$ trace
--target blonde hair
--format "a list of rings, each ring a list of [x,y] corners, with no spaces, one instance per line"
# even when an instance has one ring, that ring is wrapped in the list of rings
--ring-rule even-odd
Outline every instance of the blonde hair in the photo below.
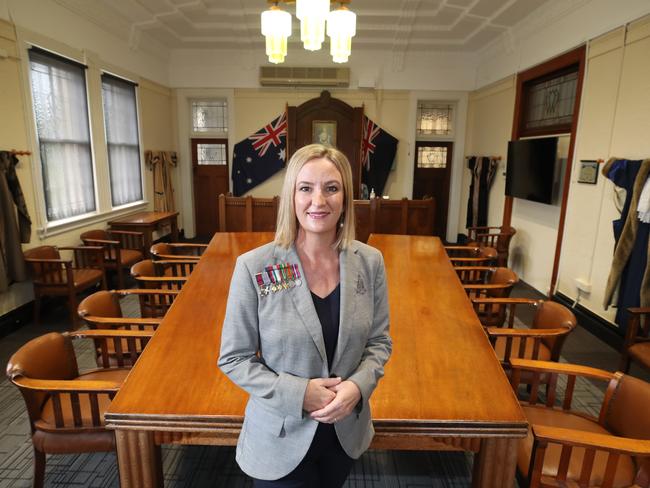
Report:
[[[341,175],[344,194],[344,202],[341,223],[337,229],[335,247],[340,250],[345,249],[355,237],[352,172],[349,161],[345,155],[337,149],[319,144],[311,144],[298,149],[293,155],[288,163],[280,197],[275,238],[275,244],[285,248],[291,246],[297,237],[298,227],[294,200],[296,184],[299,172],[305,164],[315,159],[325,158],[335,166]]]

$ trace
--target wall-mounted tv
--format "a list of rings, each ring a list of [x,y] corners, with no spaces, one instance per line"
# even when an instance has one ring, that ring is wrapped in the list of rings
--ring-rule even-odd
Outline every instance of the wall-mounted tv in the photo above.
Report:
[[[559,190],[562,170],[562,160],[558,154],[558,137],[539,138],[510,141],[508,147],[506,182],[505,195],[546,204],[554,204]]]

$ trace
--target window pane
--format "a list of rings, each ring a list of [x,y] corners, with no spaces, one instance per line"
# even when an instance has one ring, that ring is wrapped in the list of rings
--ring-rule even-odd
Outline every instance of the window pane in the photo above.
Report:
[[[578,71],[534,84],[528,90],[525,128],[530,129],[561,125],[571,124],[573,115],[577,87]]]
[[[451,135],[453,126],[452,119],[453,108],[449,105],[443,105],[438,103],[428,102],[418,102],[417,127],[417,135]]]
[[[91,212],[96,209],[88,116],[88,112],[84,68],[55,56],[39,51],[29,50],[32,97],[38,134],[47,220],[51,222]]]
[[[205,132],[209,131],[220,132],[227,132],[227,104],[225,100],[207,100],[203,101],[192,101],[193,130],[196,132]]]
[[[417,168],[445,168],[447,160],[447,147],[418,147]]]
[[[197,144],[197,159],[198,165],[227,165],[226,145],[224,144]]]
[[[102,75],[103,102],[110,175],[112,202],[113,207],[142,200],[143,196],[142,191],[140,152],[138,137],[137,108],[135,88],[133,84],[108,75]]]

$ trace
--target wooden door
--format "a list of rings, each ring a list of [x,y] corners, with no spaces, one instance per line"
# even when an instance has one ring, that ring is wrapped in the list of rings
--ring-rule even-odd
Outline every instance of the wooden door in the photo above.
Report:
[[[227,194],[229,190],[228,149],[227,139],[191,139],[194,195],[194,211],[197,237],[211,238],[218,229],[218,194]]]
[[[413,187],[413,199],[420,199],[432,196],[435,200],[434,234],[444,239],[446,235],[451,167],[453,142],[435,142],[431,141],[423,142],[416,142],[414,178]]]

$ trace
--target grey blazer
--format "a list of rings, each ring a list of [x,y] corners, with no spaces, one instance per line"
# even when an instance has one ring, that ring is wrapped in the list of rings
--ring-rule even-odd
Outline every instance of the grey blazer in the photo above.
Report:
[[[353,381],[361,390],[362,400],[352,414],[336,423],[335,428],[342,447],[351,458],[358,458],[368,447],[374,434],[368,401],[383,373],[383,368],[391,352],[386,281],[383,257],[378,250],[354,240],[340,255],[341,308],[339,334],[333,364],[328,367],[322,330],[309,289],[303,277],[302,285],[262,296],[254,275],[275,263],[298,264],[302,273],[302,267],[294,247],[285,249],[270,243],[238,257],[232,278],[222,333],[219,367],[232,381],[250,394],[246,408],[244,422],[237,446],[236,459],[243,471],[256,479],[275,480],[291,472],[304,457],[313,439],[317,425],[302,408],[305,391],[309,379],[336,376]]]

